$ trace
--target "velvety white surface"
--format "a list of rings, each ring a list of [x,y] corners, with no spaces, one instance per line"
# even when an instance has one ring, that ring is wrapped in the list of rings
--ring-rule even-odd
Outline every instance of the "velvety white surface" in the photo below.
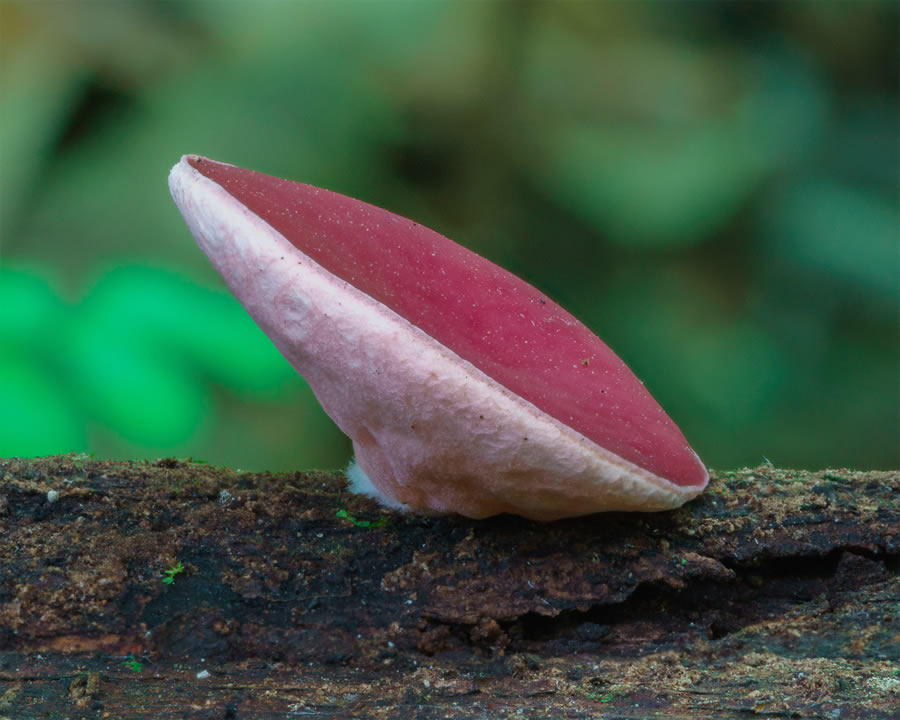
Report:
[[[306,378],[327,413],[353,441],[357,461],[374,488],[392,502],[423,512],[455,512],[475,518],[507,511],[542,521],[609,510],[661,510],[676,507],[697,495],[703,487],[682,488],[610,453],[509,391],[389,309],[321,267],[215,183],[200,174],[182,158],[168,177],[172,195],[197,241],[243,305],[297,371]],[[357,477],[353,487],[364,488],[366,483]]]

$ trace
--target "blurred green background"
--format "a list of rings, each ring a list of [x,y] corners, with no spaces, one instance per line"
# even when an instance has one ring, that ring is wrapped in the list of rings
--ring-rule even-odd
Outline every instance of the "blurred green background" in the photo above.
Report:
[[[779,466],[897,468],[900,431],[900,240],[898,236],[898,3],[890,1],[742,2],[339,0],[305,1],[64,2],[0,0],[0,457],[78,451],[116,458],[188,456],[244,469],[340,468],[351,450],[299,379],[228,293],[195,244],[168,195],[166,173],[184,152],[195,153],[353,195],[429,225],[529,280],[586,322],[632,366],[711,467],[727,468],[769,460]]]

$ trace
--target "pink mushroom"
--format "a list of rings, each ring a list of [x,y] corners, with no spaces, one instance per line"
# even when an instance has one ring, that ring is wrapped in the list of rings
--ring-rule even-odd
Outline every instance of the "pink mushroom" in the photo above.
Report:
[[[306,378],[325,410],[352,440],[358,466],[350,466],[351,486],[391,506],[431,513],[455,512],[475,519],[506,512],[542,521],[612,510],[648,511],[675,508],[699,494],[707,484],[708,472],[676,426],[626,365],[589,329],[531,285],[432,230],[372,205],[318,188],[281,179],[188,154],[169,173],[170,191],[196,240],[242,304],[296,370]]]

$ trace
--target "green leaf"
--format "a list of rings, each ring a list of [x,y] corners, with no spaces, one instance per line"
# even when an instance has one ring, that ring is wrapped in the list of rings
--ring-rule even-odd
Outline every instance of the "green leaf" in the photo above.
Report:
[[[382,517],[376,521],[359,520],[342,509],[336,510],[336,517],[342,518],[347,520],[357,527],[369,528],[382,527],[386,522],[386,518]]]

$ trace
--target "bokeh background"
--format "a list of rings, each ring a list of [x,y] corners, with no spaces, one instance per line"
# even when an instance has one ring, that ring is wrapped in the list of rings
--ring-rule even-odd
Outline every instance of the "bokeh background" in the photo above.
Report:
[[[427,224],[528,279],[587,323],[636,371],[712,468],[769,462],[780,466],[898,468],[900,449],[900,239],[898,235],[898,3],[889,0],[748,2],[346,0],[129,2],[0,0],[0,457],[76,451],[114,458],[189,457],[245,469],[340,468],[350,457],[350,445],[322,412],[308,389],[231,297],[194,243],[168,195],[166,173],[184,152],[196,153],[350,194]]]

